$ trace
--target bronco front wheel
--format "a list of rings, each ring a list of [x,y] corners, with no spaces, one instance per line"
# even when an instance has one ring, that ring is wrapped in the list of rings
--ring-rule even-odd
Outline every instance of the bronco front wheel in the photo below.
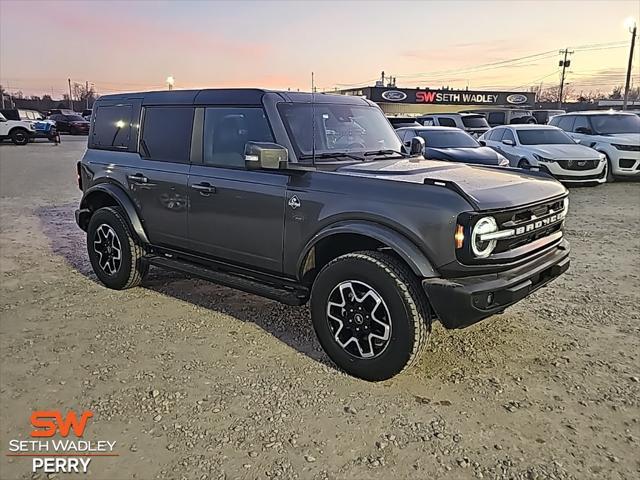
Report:
[[[390,255],[376,251],[363,251],[340,256],[325,266],[318,275],[312,288],[311,303],[312,319],[315,331],[323,348],[332,361],[340,368],[351,375],[370,381],[384,380],[392,377],[413,363],[426,343],[430,328],[431,320],[426,300],[417,279],[402,261]]]

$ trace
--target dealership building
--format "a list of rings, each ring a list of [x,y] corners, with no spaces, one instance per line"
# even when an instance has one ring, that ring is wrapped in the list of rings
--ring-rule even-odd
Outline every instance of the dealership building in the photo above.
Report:
[[[337,92],[346,95],[363,96],[378,104],[386,115],[414,115],[439,112],[455,112],[477,108],[500,107],[511,107],[532,108],[535,104],[535,93],[530,92],[500,91],[487,91],[416,88],[412,89],[380,86],[371,86],[344,90]]]

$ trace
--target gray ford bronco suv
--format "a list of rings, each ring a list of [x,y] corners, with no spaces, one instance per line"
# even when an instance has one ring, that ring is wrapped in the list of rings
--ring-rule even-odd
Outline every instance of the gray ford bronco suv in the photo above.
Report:
[[[569,245],[563,237],[563,225],[568,206],[567,189],[543,174],[423,159],[423,140],[415,138],[407,152],[379,107],[364,98],[325,94],[294,93],[250,89],[134,93],[103,96],[94,105],[86,153],[76,168],[83,195],[75,220],[87,234],[88,255],[96,275],[108,288],[123,289],[139,285],[152,265],[181,272],[293,305],[310,304],[312,322],[323,349],[342,370],[369,381],[393,377],[412,363],[426,344],[432,321],[437,319],[447,328],[461,328],[496,314],[562,274],[569,266]]]

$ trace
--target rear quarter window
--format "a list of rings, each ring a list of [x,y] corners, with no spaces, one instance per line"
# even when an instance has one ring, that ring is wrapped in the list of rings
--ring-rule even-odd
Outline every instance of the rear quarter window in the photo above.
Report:
[[[132,114],[132,105],[118,105],[116,106],[101,106],[96,109],[94,117],[94,125],[92,137],[92,147],[99,149],[128,149],[130,142]]]

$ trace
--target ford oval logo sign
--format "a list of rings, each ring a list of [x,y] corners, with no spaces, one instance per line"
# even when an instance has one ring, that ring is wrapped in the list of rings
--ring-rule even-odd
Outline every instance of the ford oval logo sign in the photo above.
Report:
[[[522,94],[511,94],[513,95],[509,95],[506,99],[508,103],[513,104],[519,104],[526,103],[528,99],[526,95]]]
[[[396,102],[397,101],[401,101],[407,98],[406,94],[400,91],[396,90],[390,90],[382,93],[381,95],[383,99]]]

